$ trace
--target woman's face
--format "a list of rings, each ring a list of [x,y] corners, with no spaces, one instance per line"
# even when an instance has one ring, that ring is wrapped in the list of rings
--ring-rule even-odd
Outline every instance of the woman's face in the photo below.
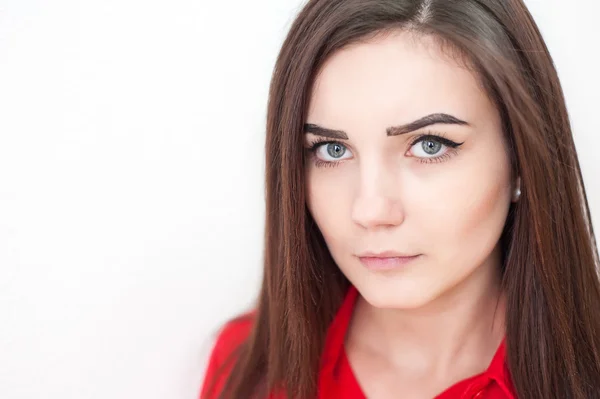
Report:
[[[423,306],[476,280],[487,280],[499,266],[498,242],[505,222],[514,188],[498,112],[471,72],[442,53],[431,38],[422,37],[417,40],[406,32],[397,32],[387,37],[353,45],[337,52],[325,63],[315,83],[308,112],[305,140],[307,159],[306,181],[308,206],[337,265],[368,302],[377,307],[412,308]],[[406,262],[397,255],[419,255]]]

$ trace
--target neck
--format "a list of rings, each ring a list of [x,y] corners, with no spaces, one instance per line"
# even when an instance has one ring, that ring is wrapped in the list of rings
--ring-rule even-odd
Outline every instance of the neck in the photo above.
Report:
[[[413,371],[446,376],[458,367],[475,371],[483,371],[487,367],[503,338],[505,333],[505,299],[500,287],[500,274],[499,261],[490,258],[486,263],[477,268],[475,272],[460,284],[425,306],[415,309],[383,309],[372,306],[359,295],[346,339],[346,344],[349,350],[358,350],[383,359],[400,368],[408,367]]]

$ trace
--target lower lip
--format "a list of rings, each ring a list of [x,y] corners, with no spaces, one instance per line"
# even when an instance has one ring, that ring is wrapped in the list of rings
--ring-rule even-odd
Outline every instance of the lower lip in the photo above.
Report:
[[[378,271],[389,270],[397,269],[405,266],[420,256],[419,254],[415,256],[407,257],[359,257],[361,262],[367,269],[372,270]]]

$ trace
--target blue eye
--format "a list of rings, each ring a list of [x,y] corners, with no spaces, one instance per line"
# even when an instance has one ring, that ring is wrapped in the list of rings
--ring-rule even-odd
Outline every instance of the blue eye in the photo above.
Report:
[[[464,143],[456,143],[440,134],[428,132],[415,138],[410,145],[409,151],[411,156],[418,159],[422,163],[442,162],[458,152],[458,147]],[[321,138],[311,142],[305,150],[317,167],[327,166],[328,167],[337,166],[341,161],[350,159],[354,156],[346,145],[338,141],[329,141]]]
[[[434,156],[439,153],[442,148],[446,147],[445,145],[436,140],[432,139],[424,139],[414,145],[413,148],[422,152],[421,154],[413,153],[416,156],[421,158],[424,157]]]
[[[339,143],[327,143],[323,144],[317,148],[317,153],[322,156],[324,155],[322,150],[325,149],[327,154],[334,159],[341,159],[348,149],[343,145]]]
[[[437,134],[428,133],[418,137],[411,143],[411,151],[413,156],[424,163],[441,162],[457,152],[457,148],[464,143],[458,143]]]
[[[318,140],[311,143],[309,148],[306,149],[309,154],[313,157],[317,166],[333,166],[338,165],[339,161],[352,158],[352,152],[343,144],[336,141],[328,141]]]

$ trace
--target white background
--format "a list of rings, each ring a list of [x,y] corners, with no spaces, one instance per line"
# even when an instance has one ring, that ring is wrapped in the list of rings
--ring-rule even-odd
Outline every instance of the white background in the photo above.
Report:
[[[218,324],[251,306],[260,282],[263,223],[263,155],[266,97],[271,72],[280,44],[302,2],[295,0],[215,1],[197,0],[0,0],[0,397],[4,399],[196,398]],[[553,54],[566,94],[595,224],[600,227],[599,132],[597,119],[600,94],[599,24],[600,3],[596,0],[533,0],[528,2]]]

